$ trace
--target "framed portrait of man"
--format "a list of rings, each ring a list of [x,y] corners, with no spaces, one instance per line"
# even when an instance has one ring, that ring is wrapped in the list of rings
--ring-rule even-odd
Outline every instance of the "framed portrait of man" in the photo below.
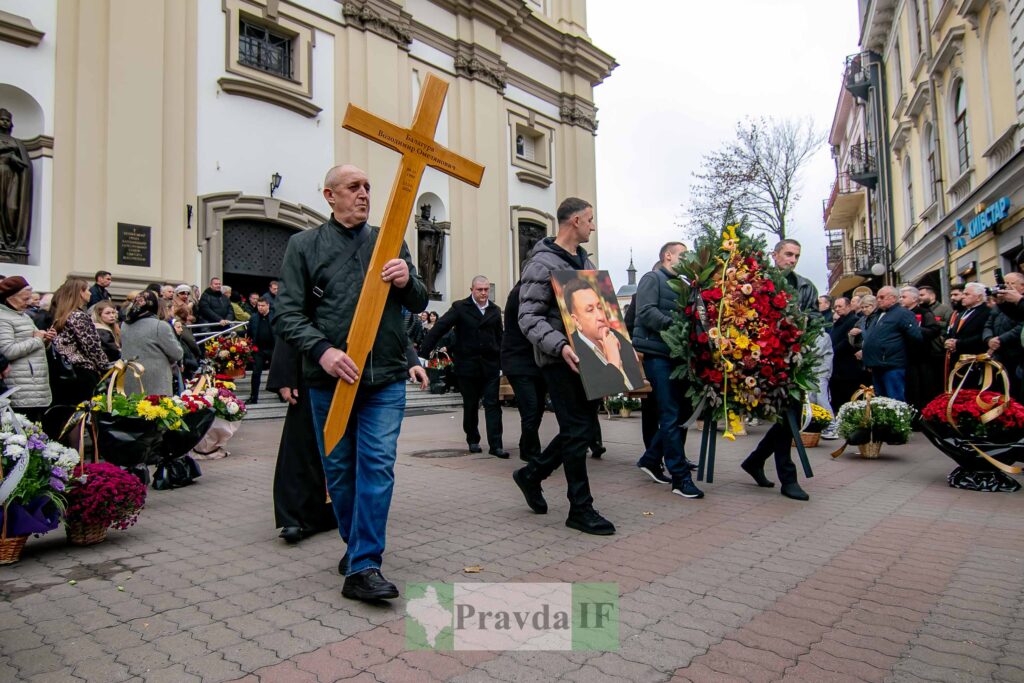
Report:
[[[579,359],[579,370],[587,398],[592,400],[643,388],[644,384],[641,367],[622,318],[615,295],[614,287],[607,271],[567,271],[555,271],[552,275],[552,285],[570,344]]]

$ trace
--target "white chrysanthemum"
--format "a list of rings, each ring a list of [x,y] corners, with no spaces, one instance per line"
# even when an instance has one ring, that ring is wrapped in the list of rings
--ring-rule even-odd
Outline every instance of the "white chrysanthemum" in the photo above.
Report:
[[[26,452],[25,448],[17,444],[9,443],[4,449],[4,455],[11,458],[17,458]]]
[[[12,444],[20,446],[24,446],[27,445],[27,439],[24,435],[16,434],[12,434],[7,440],[7,444]]]
[[[69,472],[75,467],[79,465],[80,459],[78,452],[72,448],[60,447],[62,451],[57,459],[56,464],[57,466],[62,468]]]
[[[226,410],[229,415],[234,415],[238,413],[240,409],[238,404],[233,401],[227,403]]]

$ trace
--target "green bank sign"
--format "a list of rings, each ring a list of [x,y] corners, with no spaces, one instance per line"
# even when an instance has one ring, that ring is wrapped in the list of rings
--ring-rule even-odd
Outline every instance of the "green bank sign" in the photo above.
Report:
[[[954,227],[955,249],[961,249],[966,247],[968,239],[973,239],[994,227],[1009,216],[1011,205],[1009,197],[1004,197],[992,203],[988,208],[976,214],[974,218],[965,226],[960,218],[956,222]]]

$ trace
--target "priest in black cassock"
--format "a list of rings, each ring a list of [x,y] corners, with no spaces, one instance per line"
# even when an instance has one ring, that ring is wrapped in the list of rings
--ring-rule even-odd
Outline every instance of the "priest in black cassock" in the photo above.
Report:
[[[282,432],[275,472],[273,490],[276,526],[282,529],[280,537],[292,545],[315,533],[337,528],[337,521],[331,504],[327,501],[325,476],[314,431],[307,389],[301,382],[301,358],[294,346],[277,337],[268,376],[267,389],[279,395],[289,403]]]
[[[306,389],[301,383],[301,358],[293,346],[277,336],[268,376],[267,389],[278,394],[289,403],[280,442],[273,487],[276,526],[282,529],[280,537],[292,545],[316,533],[337,528],[337,523],[332,504],[328,502],[325,477],[317,443]],[[406,351],[410,380],[420,384],[421,391],[428,388],[427,373],[420,363],[416,352],[410,343]]]

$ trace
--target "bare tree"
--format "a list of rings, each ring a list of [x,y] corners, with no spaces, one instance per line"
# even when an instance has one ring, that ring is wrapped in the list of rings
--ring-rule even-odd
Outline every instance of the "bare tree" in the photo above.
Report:
[[[747,217],[751,227],[767,231],[784,240],[787,233],[787,219],[793,207],[800,197],[800,173],[824,140],[824,134],[818,131],[810,119],[784,119],[763,118],[755,120],[749,119],[737,124],[736,139],[726,143],[718,150],[704,156],[699,171],[694,173],[689,214],[692,224],[718,224],[730,207],[736,214]]]

